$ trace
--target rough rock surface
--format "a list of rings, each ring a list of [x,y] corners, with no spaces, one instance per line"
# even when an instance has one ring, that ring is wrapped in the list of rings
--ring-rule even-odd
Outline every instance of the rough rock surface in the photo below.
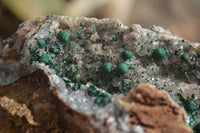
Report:
[[[180,108],[171,101],[167,93],[160,91],[159,91],[152,85],[148,84],[144,84],[139,86],[140,87],[135,90],[133,90],[129,92],[128,96],[123,98],[123,101],[127,110],[131,112],[129,123],[131,125],[136,125],[138,124],[143,125],[144,132],[169,132],[173,133],[182,132],[191,132],[189,128],[185,125],[184,114]],[[188,128],[188,131],[184,130]]]
[[[155,26],[150,30],[144,29],[138,25],[133,25],[129,27],[122,25],[120,21],[115,19],[104,19],[100,20],[93,18],[75,18],[60,16],[50,16],[26,22],[20,25],[18,31],[9,38],[3,42],[3,47],[0,52],[0,84],[1,108],[0,131],[5,132],[81,132],[134,132],[138,133],[149,132],[161,132],[165,133],[180,132],[192,132],[186,122],[184,111],[170,99],[170,97],[181,106],[185,105],[185,100],[191,97],[191,94],[199,91],[199,78],[198,51],[199,43],[191,43],[182,39],[159,27]],[[198,106],[195,104],[192,108],[198,117]],[[4,105],[7,101],[15,104],[14,107]],[[193,103],[197,101],[199,94],[195,95]],[[156,88],[170,92],[170,94],[160,91],[154,88]],[[177,92],[181,92],[181,96],[177,97]],[[151,84],[144,84],[138,87],[138,85],[147,82]],[[19,113],[24,108],[24,114]],[[191,107],[188,112],[191,113]]]
[[[16,81],[12,84],[5,86],[1,87],[0,93],[1,99],[6,96],[20,102],[29,107],[30,110],[35,122],[38,124],[36,125],[28,121],[28,118],[25,119],[8,111],[7,112],[5,108],[1,108],[0,131],[3,132],[8,132],[12,133],[17,132],[59,132],[73,132],[77,133],[82,132],[101,132],[102,127],[96,131],[92,125],[95,121],[95,119],[91,120],[91,116],[84,116],[72,109],[65,105],[48,90],[49,85],[46,76],[42,74],[42,71],[37,71],[32,74],[28,76],[23,77]],[[125,120],[129,126],[133,128],[132,132],[161,133],[174,133],[181,132],[188,133],[192,132],[185,122],[184,112],[176,105],[172,102],[167,93],[158,90],[152,85],[148,84],[140,85],[138,89],[130,91],[129,95],[122,98],[117,98],[118,105],[121,109],[125,110],[124,114],[115,114],[119,116],[119,121]],[[111,126],[108,132],[115,132],[116,128],[112,127],[113,118],[105,118],[104,122]],[[88,122],[91,121],[90,127],[88,127]],[[117,112],[109,112],[112,114]],[[124,128],[125,132],[129,129],[125,129]],[[0,102],[2,107],[2,102]]]

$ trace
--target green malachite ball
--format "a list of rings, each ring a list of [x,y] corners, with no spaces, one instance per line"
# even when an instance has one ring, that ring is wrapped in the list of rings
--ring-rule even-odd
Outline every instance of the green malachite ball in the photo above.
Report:
[[[112,68],[112,64],[110,63],[105,63],[102,65],[102,69],[103,73],[107,73],[111,72]]]
[[[49,52],[53,53],[57,53],[58,51],[58,49],[54,46],[49,48]]]
[[[127,50],[123,50],[122,55],[122,56],[124,60],[129,59],[131,59],[133,57],[133,53],[132,52]]]
[[[46,64],[51,64],[53,60],[53,58],[48,54],[43,53],[39,60],[40,63],[42,63],[42,62]]]
[[[104,106],[111,102],[110,98],[108,97],[106,97],[102,99],[103,104]]]
[[[159,47],[155,49],[152,54],[152,58],[156,61],[160,61],[158,60],[165,58],[166,54],[167,54],[165,49],[160,47]]]
[[[185,102],[185,107],[187,111],[194,111],[198,109],[199,107],[199,106],[195,101],[191,99],[187,99]]]
[[[101,97],[97,97],[94,102],[96,105],[100,105],[102,102],[103,98]]]
[[[113,36],[112,37],[112,41],[116,41],[117,40],[117,36],[115,35]]]
[[[68,42],[69,38],[69,34],[67,32],[63,31],[59,31],[58,35],[57,33],[57,37],[60,41],[64,42]]]
[[[181,57],[181,59],[185,61],[188,61],[189,57],[188,54],[184,53],[186,54],[182,54]]]
[[[46,45],[46,43],[44,39],[37,39],[38,47],[40,48],[44,48]]]
[[[109,94],[106,92],[105,92],[100,95],[103,97],[109,97]]]
[[[127,73],[128,69],[128,66],[124,63],[119,63],[117,67],[117,70],[119,74],[123,74]]]

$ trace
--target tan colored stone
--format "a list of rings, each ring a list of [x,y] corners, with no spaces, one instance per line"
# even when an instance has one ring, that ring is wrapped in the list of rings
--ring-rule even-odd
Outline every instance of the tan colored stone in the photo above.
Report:
[[[145,133],[191,133],[192,131],[188,125],[186,124],[183,110],[182,110],[175,104],[172,101],[166,92],[160,91],[154,86],[150,84],[142,84],[135,90],[133,90],[129,92],[128,96],[126,96],[122,99],[123,105],[124,103],[126,109],[131,112],[129,122],[128,122],[131,126],[138,125],[138,124],[143,126]]]
[[[37,126],[36,125],[38,124],[33,120],[33,116],[31,115],[31,111],[27,108],[25,104],[20,104],[16,102],[12,99],[11,99],[6,96],[2,96],[4,97],[0,97],[0,104],[2,108],[7,110],[11,115],[16,115],[20,117],[20,118],[25,117],[27,120],[29,124]]]

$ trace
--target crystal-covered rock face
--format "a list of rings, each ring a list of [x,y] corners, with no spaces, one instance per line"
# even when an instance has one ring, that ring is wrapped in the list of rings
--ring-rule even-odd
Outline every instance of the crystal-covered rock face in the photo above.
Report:
[[[2,51],[0,58],[0,84],[8,84],[20,77],[31,73],[37,69],[43,69],[50,79],[52,87],[58,88],[58,96],[68,105],[72,108],[82,113],[87,114],[93,113],[100,111],[109,106],[110,110],[114,110],[113,100],[113,96],[120,97],[127,94],[132,89],[137,88],[140,83],[150,83],[156,86],[160,90],[167,91],[173,100],[183,107],[185,99],[193,99],[198,105],[200,100],[199,83],[200,76],[199,67],[200,69],[199,58],[199,43],[192,43],[172,34],[160,27],[154,26],[150,29],[144,29],[139,25],[133,25],[129,27],[125,26],[117,19],[104,19],[100,20],[93,18],[74,18],[62,16],[49,16],[41,26],[37,32],[25,40],[23,45],[18,52],[21,51],[17,64],[11,62],[10,66],[4,59]],[[10,70],[14,71],[16,67],[16,73],[10,73]],[[109,63],[109,66],[104,66],[105,63]],[[26,71],[20,71],[23,67]],[[6,77],[6,70],[9,74]],[[2,49],[6,51],[6,46]],[[103,116],[108,116],[106,112]]]

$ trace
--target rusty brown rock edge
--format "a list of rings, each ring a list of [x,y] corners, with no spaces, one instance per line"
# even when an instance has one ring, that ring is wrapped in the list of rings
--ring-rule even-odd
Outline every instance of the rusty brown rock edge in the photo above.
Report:
[[[142,125],[144,131],[148,133],[152,132],[169,133],[182,133],[180,132],[188,133],[192,132],[192,131],[185,121],[185,118],[183,110],[181,110],[179,106],[173,103],[169,96],[166,92],[160,91],[150,84],[142,84],[135,90],[133,90],[129,92],[128,96],[123,97],[120,102],[122,103],[127,110],[131,112],[130,118],[128,123],[131,125],[138,125],[136,124]]]

